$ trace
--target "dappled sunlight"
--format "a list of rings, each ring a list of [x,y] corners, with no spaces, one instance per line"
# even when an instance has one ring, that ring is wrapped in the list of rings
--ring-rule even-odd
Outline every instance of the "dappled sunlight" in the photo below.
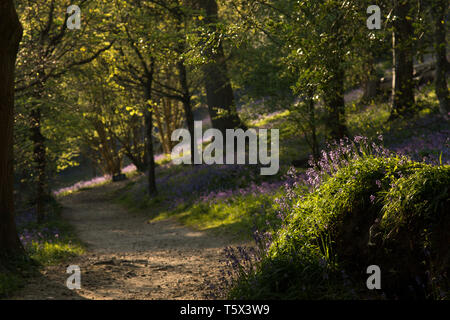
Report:
[[[0,298],[12,296],[20,299],[116,299],[357,300],[450,300],[449,254],[450,116],[448,77],[448,1],[384,1],[372,4],[366,1],[322,0],[154,0],[82,0],[0,0]],[[268,317],[278,318],[275,309]]]

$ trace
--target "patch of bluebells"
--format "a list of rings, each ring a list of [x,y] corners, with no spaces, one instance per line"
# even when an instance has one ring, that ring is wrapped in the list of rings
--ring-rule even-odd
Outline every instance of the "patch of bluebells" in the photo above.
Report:
[[[279,190],[284,184],[281,180],[277,182],[263,182],[260,184],[256,184],[255,182],[251,182],[250,186],[236,189],[232,189],[213,191],[210,192],[201,196],[198,201],[200,202],[217,203],[215,202],[226,200],[233,197],[240,196],[254,195],[265,194],[272,194]]]
[[[425,162],[431,164],[439,164],[441,159],[443,164],[450,164],[450,130],[445,130],[433,132],[426,134],[425,133],[419,136],[415,136],[400,143],[393,144],[391,147],[396,153],[409,156],[412,160]]]
[[[284,177],[283,186],[284,191],[284,195],[275,199],[275,203],[277,204],[277,218],[282,222],[284,222],[286,217],[292,210],[296,206],[295,201],[302,198],[302,188],[307,187],[307,175],[298,171],[292,166],[287,172]]]
[[[253,247],[247,247],[239,246],[235,247],[227,246],[223,251],[225,267],[220,270],[221,275],[218,282],[213,283],[206,279],[206,284],[210,291],[206,295],[207,298],[214,299],[226,298],[225,294],[229,288],[233,285],[234,280],[247,274],[257,271],[257,263],[259,263],[262,256],[258,250]]]
[[[321,185],[324,179],[334,175],[339,169],[348,165],[351,160],[359,159],[369,155],[386,158],[388,157],[395,156],[395,153],[384,147],[382,145],[370,140],[366,137],[362,136],[355,136],[352,140],[346,137],[337,141],[327,144],[327,149],[321,151],[321,158],[316,161],[311,155],[309,162],[310,167],[306,172],[307,179],[306,183],[314,189]],[[377,139],[381,143],[383,140],[383,136],[379,135]]]
[[[232,187],[233,183],[239,183],[239,178],[244,174],[245,168],[242,166],[234,165],[230,166],[222,165],[213,166],[203,165],[196,165],[183,170],[172,176],[168,176],[164,177],[159,181],[161,186],[164,186],[164,192],[170,195],[171,201],[176,198],[175,202],[183,202],[192,198],[201,196],[203,194],[214,192],[226,192]]]
[[[109,175],[104,175],[106,176],[96,177],[90,180],[82,181],[78,182],[75,184],[71,186],[58,189],[53,192],[53,195],[57,196],[64,193],[77,191],[81,189],[90,187],[107,182],[107,181],[111,180],[111,176]]]
[[[244,177],[245,172],[250,168],[238,165],[198,165],[193,167],[189,170],[184,170],[172,178],[176,182],[184,181],[188,182],[185,187],[185,189],[179,189],[179,192],[183,194],[188,194],[194,192],[198,194],[203,193],[208,191],[225,190],[233,187],[236,183],[240,184],[246,182],[240,177]],[[181,187],[179,184],[177,187]]]
[[[32,229],[24,229],[19,233],[19,238],[25,248],[29,247],[33,244],[42,245],[45,243],[51,243],[58,240],[60,236],[60,232],[58,228],[52,228],[50,229],[45,227],[40,230]]]
[[[31,208],[20,213],[16,215],[15,220],[19,238],[22,244],[25,248],[29,248],[32,244],[36,244],[39,246],[45,243],[52,243],[60,238],[60,230],[55,227],[51,228],[47,227],[43,227],[37,228],[36,223],[37,219],[35,209]]]
[[[74,192],[84,188],[92,187],[97,185],[102,184],[112,179],[111,175],[104,175],[102,176],[95,177],[89,180],[80,181],[71,186],[58,189],[53,191],[53,195],[57,196],[69,192]],[[125,174],[135,172],[137,169],[135,165],[131,164],[122,169],[120,173]],[[155,161],[158,161],[164,159],[165,155],[155,155]]]
[[[208,165],[204,164],[184,168],[177,173],[160,177],[156,179],[156,183],[159,187],[161,194],[166,195],[167,200],[172,208],[192,200],[208,202],[213,202],[221,200],[225,200],[237,195],[246,195],[254,193],[268,193],[281,187],[281,182],[256,182],[261,180],[258,166],[242,165]]]

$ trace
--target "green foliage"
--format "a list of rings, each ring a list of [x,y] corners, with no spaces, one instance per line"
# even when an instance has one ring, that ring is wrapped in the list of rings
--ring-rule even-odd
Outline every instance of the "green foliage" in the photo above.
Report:
[[[262,230],[267,228],[267,224],[273,225],[278,222],[276,215],[276,206],[273,202],[277,194],[260,194],[258,195],[235,196],[224,200],[220,200],[214,203],[197,202],[190,206],[183,205],[173,211],[165,212],[155,219],[163,219],[169,217],[174,217],[184,224],[200,230],[209,230],[219,234],[222,234],[239,239],[250,240],[254,229]]]
[[[387,121],[390,114],[390,107],[387,103],[359,104],[355,103],[347,107],[347,123],[349,130],[352,135],[357,135],[359,134],[368,137],[375,137],[385,130],[388,125]]]
[[[94,2],[89,1],[79,4],[83,13],[90,17],[83,20],[83,29],[72,31],[66,29],[67,8],[73,3],[67,0],[39,1],[16,1],[17,12],[24,30],[16,65],[16,82],[14,143],[16,185],[20,191],[21,205],[28,205],[43,196],[34,189],[37,184],[45,189],[44,193],[49,194],[48,180],[67,167],[78,165],[77,158],[81,152],[81,144],[79,133],[82,127],[76,104],[79,92],[75,92],[68,87],[68,80],[73,76],[72,72],[80,66],[93,60],[110,46],[108,39],[112,30],[102,16],[108,12],[107,3],[103,1]],[[42,150],[36,147],[42,143]]]
[[[81,255],[85,252],[81,246],[70,243],[66,243],[62,242],[58,243],[48,243],[50,242],[38,243],[34,242],[31,246],[27,248],[28,253],[30,257],[38,262],[43,265],[48,265],[57,264],[67,260],[69,258]]]
[[[450,166],[426,167],[416,170],[412,175],[401,177],[386,195],[381,212],[383,214],[378,225],[374,228],[372,242],[384,251],[376,251],[380,256],[381,266],[388,269],[387,281],[397,280],[397,273],[406,278],[406,276],[416,277],[426,286],[424,290],[429,297],[436,299],[443,298],[450,288],[450,284],[446,274],[449,268],[450,254],[448,250],[450,221],[448,210],[450,199],[449,183],[450,179]]]
[[[407,296],[424,294],[429,296],[448,288],[448,280],[442,277],[448,268],[448,247],[443,249],[443,243],[448,243],[448,216],[445,212],[449,199],[450,166],[431,166],[398,158],[376,158],[370,157],[352,161],[327,180],[316,191],[302,196],[285,222],[285,226],[278,231],[270,248],[256,269],[241,276],[230,293],[230,297],[249,299],[295,298],[312,299],[370,297],[365,286],[364,270],[368,265],[377,264],[385,271],[384,289],[386,293]],[[420,277],[425,286],[420,293],[402,292],[400,288],[413,284],[415,277]],[[426,270],[434,275],[432,284],[425,278]],[[349,282],[347,274],[351,275],[354,283]],[[421,269],[422,260],[427,267]],[[429,251],[428,256],[423,253],[425,249]]]

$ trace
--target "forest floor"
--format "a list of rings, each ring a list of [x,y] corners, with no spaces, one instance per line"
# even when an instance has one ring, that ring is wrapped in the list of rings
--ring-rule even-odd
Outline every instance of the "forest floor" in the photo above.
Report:
[[[78,237],[87,247],[87,252],[60,265],[48,266],[42,269],[39,276],[28,279],[27,285],[15,295],[12,299],[205,299],[209,289],[204,281],[214,283],[218,281],[223,265],[223,248],[229,245],[236,245],[235,241],[186,227],[171,219],[149,223],[147,218],[143,215],[131,212],[114,202],[114,191],[123,186],[123,183],[113,183],[72,194],[60,199],[63,206],[62,216],[75,228]],[[65,284],[70,274],[65,273],[68,265],[78,265],[81,270],[81,290],[69,290]]]

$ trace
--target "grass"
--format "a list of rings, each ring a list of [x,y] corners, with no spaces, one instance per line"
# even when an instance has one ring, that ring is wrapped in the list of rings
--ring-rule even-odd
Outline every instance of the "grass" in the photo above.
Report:
[[[83,254],[85,251],[85,246],[77,237],[73,226],[71,225],[61,217],[61,207],[57,202],[53,202],[49,206],[48,216],[46,221],[41,224],[31,222],[22,226],[19,230],[19,234],[25,229],[32,230],[35,235],[43,235],[29,242],[25,242],[25,248],[30,258],[34,259],[39,265],[50,265],[60,263],[70,258]]]
[[[269,223],[273,225],[276,215],[276,205],[274,200],[280,192],[273,194],[266,194],[238,196],[231,197],[223,201],[211,202],[197,202],[191,205],[180,205],[177,209],[173,210],[163,211],[150,221],[156,221],[170,218],[174,218],[185,225],[201,230],[211,231],[220,235],[225,235],[240,240],[250,240],[255,229],[264,229]]]
[[[167,166],[158,173],[159,181],[159,195],[151,198],[147,195],[145,177],[140,177],[130,182],[122,189],[118,191],[116,201],[123,206],[146,215],[150,221],[157,221],[169,218],[173,218],[184,224],[199,230],[205,230],[242,239],[250,239],[255,226],[260,228],[275,215],[275,207],[274,200],[279,192],[280,184],[271,184],[271,178],[263,178],[257,174],[258,169],[239,166],[232,168],[228,166]],[[263,188],[265,192],[260,192]]]
[[[61,218],[59,212],[42,224],[31,223],[25,226],[29,232],[31,229],[34,235],[43,235],[37,237],[30,242],[25,242],[25,248],[30,258],[34,260],[41,266],[52,265],[63,262],[70,258],[81,255],[85,252],[85,245],[78,239],[72,226],[67,222]]]
[[[390,107],[388,103],[380,103],[378,104],[362,105],[352,104],[347,107],[347,125],[351,130],[351,135],[362,135],[368,137],[375,137],[386,130],[386,126],[390,115]]]
[[[66,243],[62,242],[56,243],[51,243],[47,242],[41,243],[34,242],[28,249],[28,252],[31,258],[37,261],[42,265],[51,265],[58,264],[68,259],[76,256],[81,255],[85,252],[84,248],[82,246],[71,243]]]
[[[288,118],[290,114],[290,110],[287,110],[278,112],[265,116],[261,117],[257,120],[251,121],[250,124],[252,127],[263,128],[275,128],[279,126],[280,124]]]

